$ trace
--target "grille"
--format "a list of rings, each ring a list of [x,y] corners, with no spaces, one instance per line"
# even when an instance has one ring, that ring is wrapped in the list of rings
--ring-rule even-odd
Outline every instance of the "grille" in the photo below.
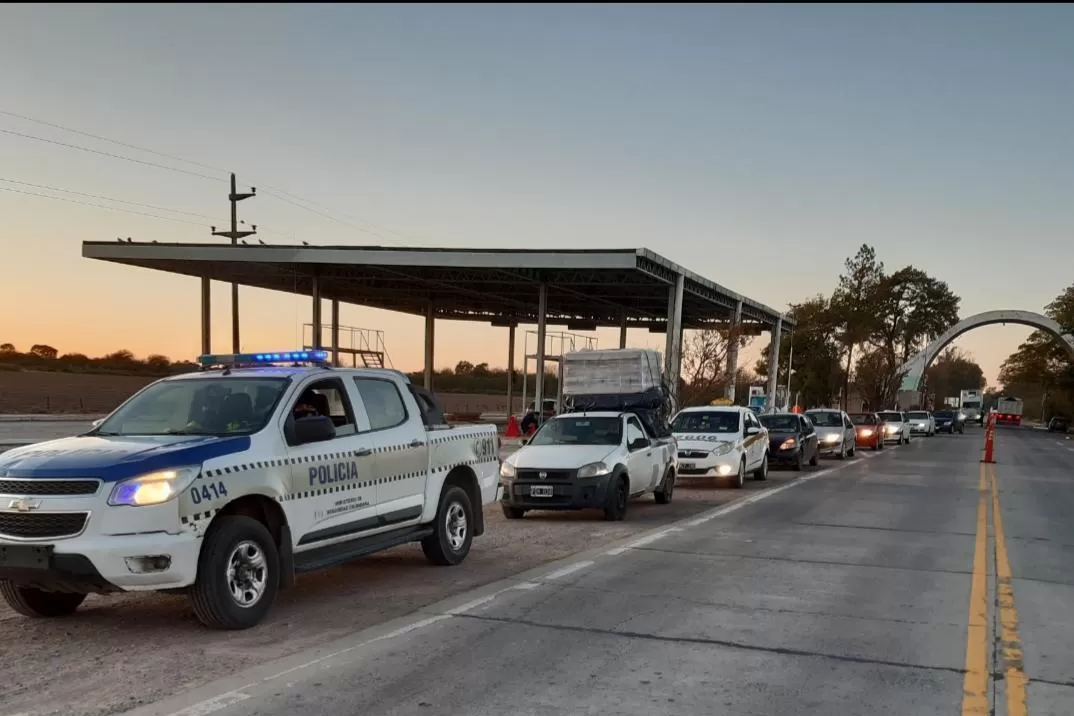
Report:
[[[571,480],[573,477],[573,471],[569,470],[518,470],[517,479],[541,482],[548,480],[556,481],[557,480],[562,481]],[[541,479],[540,475],[542,472],[546,473],[546,477]]]
[[[49,480],[22,480],[0,479],[0,494],[22,496],[57,496],[92,495],[96,493],[99,488],[100,482],[95,479]]]
[[[0,536],[27,539],[55,538],[76,535],[82,531],[88,516],[87,512],[55,513],[27,513],[1,512],[0,517]]]
[[[708,457],[709,453],[702,451],[680,451],[677,456],[681,459],[703,459]]]

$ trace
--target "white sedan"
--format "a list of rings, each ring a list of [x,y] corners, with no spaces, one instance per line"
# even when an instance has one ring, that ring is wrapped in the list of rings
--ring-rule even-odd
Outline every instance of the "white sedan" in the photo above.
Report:
[[[911,429],[909,419],[906,413],[895,411],[882,411],[877,414],[883,422],[884,436],[885,442],[895,442],[898,444],[909,444],[911,439]]]

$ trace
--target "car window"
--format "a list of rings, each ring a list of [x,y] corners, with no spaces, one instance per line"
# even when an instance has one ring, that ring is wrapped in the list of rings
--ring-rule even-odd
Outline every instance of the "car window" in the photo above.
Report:
[[[401,394],[393,381],[373,378],[355,377],[354,380],[368,416],[371,430],[380,430],[399,426],[407,420],[407,410]]]
[[[336,428],[336,438],[351,435],[356,432],[354,413],[342,384],[337,378],[316,381],[305,388],[292,406],[292,415],[296,420],[316,416],[325,416],[331,419]]]
[[[805,415],[798,416],[802,423],[803,429],[804,434],[810,434],[814,431],[814,427],[811,420]]]
[[[844,414],[842,417],[843,421],[844,428],[852,428],[853,424],[848,415]]]
[[[819,411],[815,412],[809,412],[808,415],[816,427],[839,427],[843,425],[842,417],[839,412],[829,411]]]
[[[854,414],[850,416],[852,424],[859,425],[876,425],[876,417],[871,414]]]
[[[760,418],[760,424],[770,430],[777,431],[794,431],[798,429],[800,423],[798,417],[793,415],[765,415]]]
[[[671,426],[674,433],[737,433],[741,431],[740,412],[728,410],[715,410],[711,411],[696,411],[679,413],[675,418]]]
[[[648,441],[648,439],[640,426],[635,419],[632,418],[627,421],[627,444],[630,445],[636,440],[643,439]]]
[[[913,411],[908,414],[910,418],[917,419],[928,419],[930,414],[928,412],[920,411]]]
[[[529,445],[621,445],[623,434],[623,420],[618,417],[590,417],[582,415],[570,415],[549,420],[541,427],[530,441]]]
[[[879,412],[879,416],[883,421],[888,422],[902,422],[902,417],[900,413],[891,411]]]

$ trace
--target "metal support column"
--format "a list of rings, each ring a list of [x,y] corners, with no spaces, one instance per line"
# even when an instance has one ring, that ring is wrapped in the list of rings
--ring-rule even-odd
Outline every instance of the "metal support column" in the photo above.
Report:
[[[206,355],[211,353],[211,283],[209,278],[201,278],[201,352]]]
[[[537,333],[536,374],[534,401],[535,411],[539,422],[543,422],[544,379],[546,340],[547,287],[546,283],[542,281],[539,286],[539,301]]]
[[[733,402],[736,396],[736,386],[738,374],[739,335],[742,317],[742,304],[741,300],[736,303],[736,307],[733,322],[729,331],[729,341],[727,349],[727,362],[726,369],[728,377],[728,382],[725,393],[725,397]]]
[[[792,400],[791,385],[791,381],[793,373],[793,359],[794,337],[794,333],[792,328],[789,338],[787,377],[786,385],[787,409],[789,411],[793,408],[796,403]]]
[[[515,351],[516,326],[512,324],[509,327],[508,341],[507,374],[508,381],[507,388],[507,408],[506,412],[509,419],[514,413],[513,408],[513,387]]]
[[[620,324],[619,345],[619,349],[625,349],[627,344],[627,318],[625,314],[621,318]]]
[[[776,322],[772,331],[772,337],[770,347],[770,353],[768,383],[767,391],[768,395],[766,413],[775,410],[776,392],[778,380],[779,355],[783,318],[781,314]]]
[[[433,387],[434,357],[435,308],[432,301],[429,301],[426,308],[424,366],[424,385],[425,389],[431,391]]]
[[[679,381],[681,371],[682,329],[682,316],[684,281],[684,276],[680,274],[675,277],[675,282],[669,289],[669,298],[665,358],[665,376],[673,402],[677,404]]]
[[[338,367],[339,363],[339,303],[338,299],[332,299],[330,304],[331,308],[331,340],[332,364]]]
[[[318,350],[323,347],[322,340],[322,313],[321,298],[319,280],[317,276],[312,276],[312,283],[311,291],[312,301],[312,333],[311,340],[313,349]]]

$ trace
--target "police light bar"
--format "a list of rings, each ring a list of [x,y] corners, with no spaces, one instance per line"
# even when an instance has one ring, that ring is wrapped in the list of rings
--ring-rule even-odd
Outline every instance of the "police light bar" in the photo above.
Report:
[[[230,354],[207,354],[199,356],[197,361],[202,367],[221,366],[289,364],[298,363],[306,363],[325,364],[329,362],[329,352],[322,350],[298,350],[296,351],[270,352]]]

